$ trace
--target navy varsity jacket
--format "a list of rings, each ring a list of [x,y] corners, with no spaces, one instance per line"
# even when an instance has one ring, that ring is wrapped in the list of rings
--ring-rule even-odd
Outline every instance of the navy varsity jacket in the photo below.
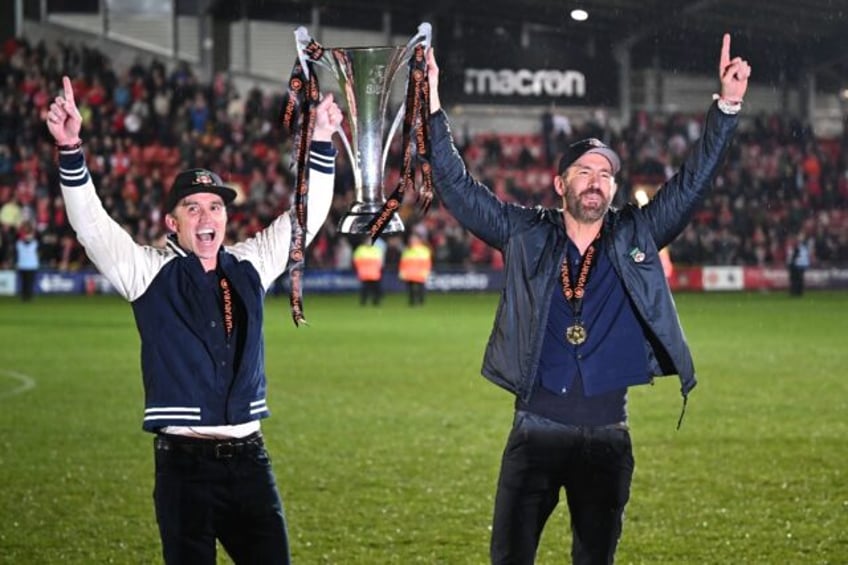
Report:
[[[60,182],[69,220],[89,258],[122,296],[131,302],[141,342],[141,360],[145,397],[143,429],[153,432],[165,426],[215,426],[240,424],[270,416],[266,400],[266,378],[264,364],[263,305],[265,293],[286,268],[291,238],[290,214],[283,214],[252,238],[220,249],[218,263],[244,307],[244,346],[236,372],[221,361],[226,357],[221,351],[221,310],[213,293],[203,290],[205,273],[199,259],[169,239],[164,248],[137,245],[126,231],[108,215],[97,196],[81,151],[60,154]],[[333,194],[335,149],[328,142],[315,142],[310,149],[310,176],[309,209],[306,242],[307,246],[323,224],[329,210]]]

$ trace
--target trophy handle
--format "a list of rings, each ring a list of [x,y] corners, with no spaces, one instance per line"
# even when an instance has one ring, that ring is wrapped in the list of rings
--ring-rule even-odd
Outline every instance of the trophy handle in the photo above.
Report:
[[[305,26],[299,26],[294,33],[296,42],[297,56],[306,78],[310,78],[310,68],[306,54],[306,48],[313,40]],[[333,73],[334,78],[338,81],[338,73],[330,54],[330,49],[325,49],[321,57],[313,62],[320,64]]]
[[[305,75],[308,80],[311,70],[306,55],[306,48],[313,39],[305,26],[300,26],[294,32],[298,59]],[[333,77],[337,82],[340,78],[338,68],[332,58],[330,49],[325,49],[321,57],[311,62],[319,64],[332,73]],[[344,148],[350,161],[354,162],[354,154],[350,143],[341,125],[336,128],[335,132],[341,140]],[[354,175],[359,177],[359,172],[355,167]],[[358,183],[361,180],[356,179]]]
[[[407,49],[412,49],[420,43],[423,43],[425,48],[429,48],[431,46],[432,34],[432,25],[428,22],[424,22],[419,25],[416,35],[412,38],[410,40],[407,45]]]
[[[432,36],[432,27],[430,23],[425,22],[419,25],[417,33],[409,40],[402,53],[401,59],[408,59],[412,50],[420,44],[424,44],[425,50],[431,46]],[[383,151],[381,167],[384,171],[393,137],[400,126],[402,122],[405,111],[405,97],[396,114],[389,131]]]
[[[297,55],[299,62],[306,77],[309,78],[309,66],[304,55],[305,48],[311,40],[308,30],[304,26],[300,26],[294,32],[296,43]]]

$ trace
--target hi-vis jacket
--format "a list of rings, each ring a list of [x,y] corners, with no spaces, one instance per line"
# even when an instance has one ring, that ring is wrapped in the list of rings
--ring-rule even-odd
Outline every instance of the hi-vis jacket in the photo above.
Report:
[[[263,327],[263,304],[265,293],[286,268],[290,246],[291,228],[289,214],[282,215],[254,237],[219,250],[219,266],[243,304],[246,315],[244,347],[238,368],[222,367],[222,311],[213,292],[205,291],[205,272],[197,256],[184,250],[170,238],[164,249],[138,245],[126,231],[108,215],[97,196],[82,155],[82,151],[60,155],[60,182],[69,220],[89,258],[121,295],[131,303],[141,340],[141,359],[145,398],[144,429],[151,432],[165,426],[193,426],[234,425],[267,417]],[[334,150],[330,144],[313,143],[310,152],[310,188],[306,244],[310,242],[325,220],[332,200],[334,175]]]
[[[503,252],[505,264],[505,281],[483,362],[482,373],[488,379],[527,401],[533,393],[551,297],[557,283],[566,236],[561,209],[531,208],[502,202],[486,187],[470,176],[453,143],[445,113],[440,111],[430,116],[431,154],[435,188],[439,197],[461,224],[489,245]],[[683,230],[714,181],[738,122],[737,116],[726,114],[713,103],[707,115],[702,137],[693,147],[678,173],[666,182],[653,200],[642,209],[629,204],[620,210],[610,210],[605,219],[607,251],[645,330],[645,343],[653,376],[678,374],[684,399],[696,383],[693,363],[663,270],[658,250],[668,244]],[[619,382],[617,386],[624,387],[637,383]]]
[[[358,246],[355,250],[353,256],[353,261],[358,280],[367,282],[380,281],[382,277],[383,261],[383,251],[376,245],[364,243]]]
[[[429,248],[423,244],[417,244],[406,248],[402,253],[399,264],[399,280],[417,283],[426,283],[432,268],[432,254]]]

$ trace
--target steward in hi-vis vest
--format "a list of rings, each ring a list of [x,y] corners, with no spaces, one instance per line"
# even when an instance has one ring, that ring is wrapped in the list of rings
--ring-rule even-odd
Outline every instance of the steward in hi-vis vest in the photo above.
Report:
[[[369,300],[376,306],[380,304],[382,297],[382,274],[384,258],[383,250],[376,245],[364,242],[355,248],[353,256],[353,261],[357,276],[361,283],[360,304],[364,306]]]
[[[426,288],[426,282],[432,270],[432,252],[419,236],[412,234],[409,239],[409,245],[402,253],[399,266],[399,279],[406,282],[410,306],[422,305],[424,301]]]

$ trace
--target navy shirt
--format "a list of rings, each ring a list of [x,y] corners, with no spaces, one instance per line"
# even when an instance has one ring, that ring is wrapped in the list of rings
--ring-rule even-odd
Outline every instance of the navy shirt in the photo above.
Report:
[[[517,408],[528,410],[559,422],[575,425],[603,425],[626,421],[626,390],[629,385],[649,382],[648,354],[642,329],[632,305],[607,253],[605,242],[602,238],[596,242],[595,263],[588,276],[580,319],[587,332],[586,341],[579,345],[570,344],[565,338],[566,328],[575,322],[574,310],[564,297],[559,277],[550,303],[549,312],[536,379],[537,385],[528,403],[518,403]],[[565,252],[568,261],[572,288],[579,273],[582,257],[573,242],[568,239]]]

